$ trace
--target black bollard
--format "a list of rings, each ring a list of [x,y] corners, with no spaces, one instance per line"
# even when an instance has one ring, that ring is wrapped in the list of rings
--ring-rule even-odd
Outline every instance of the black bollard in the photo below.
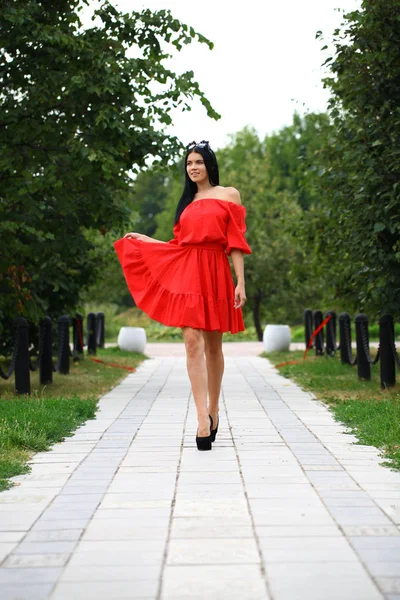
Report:
[[[64,315],[58,318],[58,360],[57,364],[58,370],[60,374],[69,374],[70,361],[69,360],[70,355],[69,336],[69,330],[70,320],[68,315]]]
[[[381,316],[379,323],[380,349],[380,370],[381,388],[393,387],[396,383],[395,366],[395,350],[393,317],[389,313]]]
[[[308,348],[312,334],[313,330],[313,319],[312,310],[307,308],[304,312],[305,337],[306,350]]]
[[[325,316],[325,318],[331,317],[326,326],[326,354],[329,356],[333,356],[336,351],[336,313],[333,311],[328,311]]]
[[[96,343],[97,347],[102,348],[104,348],[105,338],[105,316],[103,312],[98,312],[96,316]]]
[[[322,328],[321,331],[315,336],[314,340],[315,348],[315,352],[316,356],[320,356],[324,354],[324,333]],[[322,324],[323,320],[322,311],[320,310],[315,310],[313,314],[314,331]]]
[[[87,315],[87,346],[88,354],[96,354],[96,315],[92,312]]]
[[[39,322],[39,360],[40,382],[41,385],[51,384],[53,380],[52,344],[52,322],[50,317],[46,316]]]
[[[351,321],[350,317],[348,313],[341,313],[339,316],[339,327],[340,343],[339,341],[340,349],[340,356],[342,364],[354,364],[352,358],[351,333]]]
[[[370,357],[369,346],[368,320],[367,316],[363,314],[358,314],[355,318],[356,339],[357,351],[357,370],[359,379],[366,380],[371,380],[371,368],[369,358]]]
[[[83,356],[84,351],[83,332],[83,315],[79,313],[75,313],[77,314],[73,320],[73,352]]]
[[[17,350],[15,364],[15,390],[16,394],[30,394],[30,370],[29,347],[29,328],[27,320],[25,318],[19,317],[14,320],[14,334],[17,340]]]

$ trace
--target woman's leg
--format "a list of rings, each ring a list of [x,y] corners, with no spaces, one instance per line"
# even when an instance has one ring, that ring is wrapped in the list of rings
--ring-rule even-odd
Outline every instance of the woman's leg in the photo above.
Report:
[[[182,328],[186,351],[187,367],[189,378],[191,383],[192,391],[197,411],[198,423],[198,437],[204,437],[209,436],[210,432],[210,421],[208,416],[207,399],[207,372],[204,354],[204,339],[202,330],[185,327]]]
[[[217,331],[211,332],[204,332],[205,345],[206,363],[208,379],[209,413],[213,420],[213,429],[217,427],[218,420],[219,400],[222,379],[224,371],[224,358],[222,350],[222,338],[223,334]]]

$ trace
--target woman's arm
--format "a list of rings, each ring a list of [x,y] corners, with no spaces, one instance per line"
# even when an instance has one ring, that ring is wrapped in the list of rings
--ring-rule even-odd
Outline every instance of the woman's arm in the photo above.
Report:
[[[246,300],[245,288],[244,273],[244,260],[242,251],[234,249],[232,249],[231,253],[231,257],[237,281],[235,291],[235,297],[234,308],[242,308]]]
[[[137,239],[141,241],[159,243],[168,243],[163,241],[152,238],[144,234],[142,234],[134,232],[130,232],[126,234],[125,233],[124,238]]]

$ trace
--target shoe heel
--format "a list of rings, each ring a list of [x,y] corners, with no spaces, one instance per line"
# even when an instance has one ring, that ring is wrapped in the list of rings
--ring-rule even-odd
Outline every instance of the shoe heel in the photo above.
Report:
[[[216,437],[217,432],[218,432],[219,423],[219,419],[218,417],[218,421],[216,429],[214,430],[211,429],[211,438],[212,442],[214,442]]]
[[[197,449],[201,451],[207,451],[212,449],[212,427],[213,423],[210,415],[210,435],[208,436],[202,437],[198,437],[196,434],[196,441]]]

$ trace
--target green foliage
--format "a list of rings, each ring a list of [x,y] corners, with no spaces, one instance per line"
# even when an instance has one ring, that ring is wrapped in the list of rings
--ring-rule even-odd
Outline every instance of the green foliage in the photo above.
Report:
[[[176,208],[184,186],[184,180],[183,175],[180,178],[176,177],[171,180],[169,192],[165,198],[164,206],[162,210],[156,215],[155,220],[157,228],[154,234],[155,239],[159,239],[167,242],[173,238],[173,230]],[[183,172],[183,165],[180,170]]]
[[[299,224],[303,217],[304,210],[312,201],[315,194],[307,174],[314,148],[318,146],[326,126],[326,116],[311,114],[301,119],[298,115],[294,116],[293,124],[260,141],[255,131],[246,129],[232,137],[231,145],[219,152],[218,157],[222,176],[226,185],[233,185],[239,189],[247,212],[247,237],[252,248],[253,255],[245,257],[246,290],[248,301],[245,314],[252,315],[259,339],[261,340],[263,324],[270,322],[292,323],[298,321],[305,304],[319,297],[311,280],[310,263],[298,234]]]
[[[87,310],[84,310],[85,314],[92,311],[94,305],[103,304],[108,306],[114,304],[120,307],[130,307],[134,305],[131,295],[127,287],[120,263],[116,254],[113,244],[115,240],[123,235],[124,230],[116,234],[112,232],[102,235],[98,232],[91,232],[90,238],[94,244],[90,256],[91,263],[96,265],[96,280],[82,291],[80,295],[80,300]],[[126,231],[134,230],[135,228],[130,224],[126,226]]]
[[[213,46],[209,41],[172,17],[169,10],[152,12],[148,9],[123,15],[106,0],[95,13],[96,24],[84,30],[79,17],[79,0],[46,3],[29,0],[23,3],[4,2],[0,14],[1,41],[0,60],[0,184],[0,324],[19,314],[34,320],[45,313],[55,316],[76,308],[82,287],[93,282],[96,276],[95,241],[87,231],[114,232],[129,222],[132,209],[131,195],[132,173],[144,166],[147,158],[152,157],[165,164],[174,159],[182,147],[177,139],[165,133],[165,127],[171,123],[171,109],[178,107],[186,111],[195,97],[201,102],[211,117],[219,118],[194,80],[192,71],[178,75],[165,67],[170,49],[175,51],[194,40]]]
[[[330,122],[327,114],[321,113],[310,113],[302,117],[295,112],[292,124],[267,137],[265,143],[271,175],[271,183],[279,192],[288,192],[296,197],[302,209],[307,210],[313,202],[318,204],[320,192],[309,172],[315,170],[314,162],[316,153],[320,152],[322,144],[326,137]]]
[[[320,187],[323,192],[323,202],[314,215],[313,226],[316,233],[314,248],[321,276],[325,276],[337,298],[347,300],[358,311],[368,311],[369,315],[385,312],[400,315],[400,126],[400,88],[399,84],[400,62],[400,2],[396,0],[364,0],[361,9],[347,14],[341,29],[335,33],[335,55],[328,59],[330,74],[323,82],[332,94],[329,105],[332,125],[328,139],[318,159],[320,166]]]
[[[169,170],[165,169],[161,170],[154,168],[139,173],[134,186],[134,204],[136,212],[136,217],[134,220],[134,229],[146,235],[159,239],[156,231],[159,223],[158,216],[162,214],[168,204],[171,197],[171,187],[176,191],[176,181],[179,177],[177,165],[173,165]],[[167,240],[172,238],[173,219],[165,225],[169,230]],[[173,199],[176,207],[177,199],[176,194]]]

